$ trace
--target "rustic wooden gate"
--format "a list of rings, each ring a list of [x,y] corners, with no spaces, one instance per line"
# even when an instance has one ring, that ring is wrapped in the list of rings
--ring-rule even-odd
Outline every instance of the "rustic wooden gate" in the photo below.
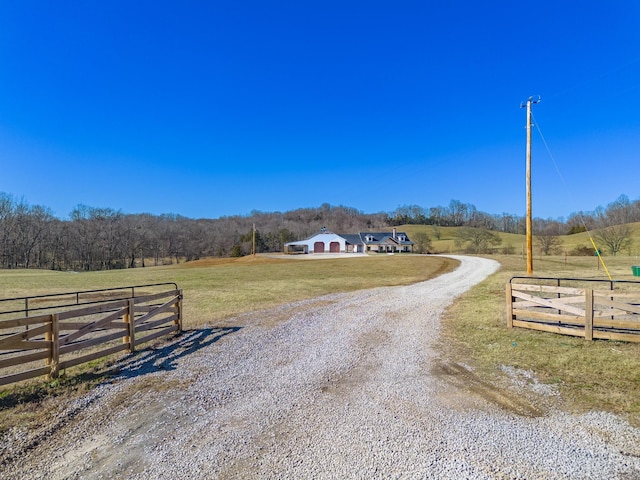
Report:
[[[134,352],[139,345],[164,335],[182,332],[182,292],[175,283],[162,283],[29,297],[0,299],[0,306],[6,307],[0,313],[0,386],[43,375],[56,379],[61,370],[122,351]]]
[[[603,339],[640,342],[640,282],[632,281],[613,281],[567,278],[529,277],[512,277],[506,287],[507,305],[507,327],[518,327],[575,336],[581,336],[588,340]]]

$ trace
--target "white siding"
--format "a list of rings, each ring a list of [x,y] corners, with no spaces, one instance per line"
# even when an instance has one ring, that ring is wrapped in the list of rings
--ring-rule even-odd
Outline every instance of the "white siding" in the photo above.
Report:
[[[340,251],[345,253],[346,249],[346,243],[345,239],[336,234],[332,233],[320,233],[310,238],[305,240],[290,243],[300,245],[306,245],[308,253],[314,253],[314,246],[316,242],[324,242],[324,252],[327,253],[329,252],[331,242],[338,242],[340,245]]]

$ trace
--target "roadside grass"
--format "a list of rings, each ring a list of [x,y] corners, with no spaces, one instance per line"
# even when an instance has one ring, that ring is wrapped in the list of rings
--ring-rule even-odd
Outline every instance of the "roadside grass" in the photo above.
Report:
[[[501,377],[500,366],[508,366],[534,372],[539,381],[557,386],[567,406],[575,411],[604,410],[625,415],[633,425],[640,426],[640,344],[600,340],[589,341],[579,338],[517,328],[506,328],[506,308],[505,287],[511,276],[526,276],[525,260],[517,256],[490,256],[501,263],[502,269],[458,298],[448,311],[443,321],[443,345],[462,361],[470,362],[486,376]],[[534,276],[589,278],[608,279],[601,265],[597,266],[595,257],[571,257],[565,262],[564,257],[550,257],[534,260]],[[634,280],[630,266],[637,262],[636,257],[606,257],[605,262],[614,279]]]
[[[73,368],[73,375],[63,375],[54,380],[33,380],[0,389],[0,435],[11,428],[43,429],[47,430],[57,423],[56,417],[68,406],[71,400],[88,392],[98,384],[104,382],[114,374],[113,365],[115,361],[115,357],[92,361]]]

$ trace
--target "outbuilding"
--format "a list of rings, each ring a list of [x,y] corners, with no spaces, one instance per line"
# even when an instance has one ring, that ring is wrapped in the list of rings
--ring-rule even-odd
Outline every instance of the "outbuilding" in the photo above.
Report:
[[[360,232],[356,234],[337,234],[329,231],[323,227],[321,231],[303,240],[286,243],[284,247],[286,253],[316,254],[321,253],[364,253],[369,252],[390,253],[413,252],[413,243],[404,232],[397,232],[395,228],[390,232]]]

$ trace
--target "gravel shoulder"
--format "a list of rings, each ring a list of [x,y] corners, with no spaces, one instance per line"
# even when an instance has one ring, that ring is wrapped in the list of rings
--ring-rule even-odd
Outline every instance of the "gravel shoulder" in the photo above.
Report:
[[[496,261],[460,256],[460,268],[437,278],[409,286],[381,288],[327,296],[241,316],[225,324],[188,332],[157,349],[144,351],[122,361],[119,376],[89,392],[51,422],[56,427],[35,440],[16,429],[6,439],[0,478],[68,479],[130,478],[135,479],[178,478],[545,478],[549,479],[602,478],[640,479],[640,432],[615,416],[600,412],[574,416],[545,406],[544,396],[551,394],[533,380],[521,383],[522,395],[515,395],[479,379],[469,367],[448,361],[436,350],[442,313],[454,298],[498,269]]]

